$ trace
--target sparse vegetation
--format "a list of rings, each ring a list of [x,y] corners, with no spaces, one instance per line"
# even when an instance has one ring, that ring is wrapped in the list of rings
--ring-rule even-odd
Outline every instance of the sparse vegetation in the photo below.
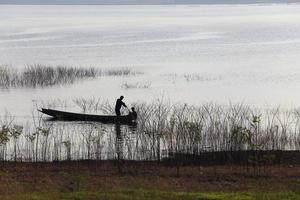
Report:
[[[0,66],[0,87],[10,88],[11,87],[44,87],[56,85],[71,84],[77,81],[87,79],[95,78],[103,76],[124,76],[137,75],[142,73],[134,71],[129,68],[104,69],[92,67],[83,68],[83,67],[54,66],[46,66],[37,64],[35,65],[27,65],[24,70],[18,70],[14,68],[7,66]]]
[[[82,191],[78,192],[50,193],[40,193],[17,195],[5,196],[7,200],[13,199],[16,200],[40,199],[47,200],[54,200],[58,199],[71,200],[75,199],[78,200],[84,200],[88,199],[95,200],[133,200],[165,200],[169,199],[176,200],[257,200],[255,199],[268,200],[270,199],[275,200],[295,200],[300,198],[299,194],[292,192],[258,192],[260,193],[252,192],[188,192],[175,192],[154,190],[134,189],[120,189],[116,190],[97,192],[86,192]]]
[[[234,105],[224,106],[212,104],[206,104],[198,107],[185,105],[170,105],[159,100],[152,103],[140,103],[132,104],[138,112],[138,126],[134,127],[121,126],[121,135],[115,136],[116,126],[106,124],[104,129],[100,123],[81,123],[46,121],[42,121],[40,115],[36,120],[34,127],[28,127],[21,130],[21,125],[14,121],[4,120],[1,125],[1,160],[30,160],[34,161],[53,160],[62,160],[66,158],[70,160],[115,158],[117,149],[122,149],[122,159],[137,160],[160,160],[180,156],[200,155],[206,152],[222,152],[249,151],[248,164],[257,166],[268,161],[257,152],[265,151],[294,150],[300,150],[300,116],[298,110],[283,110],[278,108],[264,111],[252,109],[244,105]],[[114,112],[114,106],[104,101],[94,98],[86,99],[76,99],[72,102],[81,108],[82,112],[90,112],[110,114]],[[52,102],[46,105],[54,106]]]
[[[123,161],[123,174],[120,176],[118,168],[114,161],[63,161],[65,162],[39,163],[2,163],[1,168],[0,199],[71,199],[170,199],[238,199],[275,199],[299,199],[299,183],[297,186],[297,177],[299,177],[299,165],[291,167],[284,165],[280,166],[272,166],[268,168],[268,176],[254,178],[247,175],[247,171],[243,170],[240,166],[194,166],[190,165],[182,166],[182,171],[181,176],[176,177],[176,167],[169,165],[165,165],[159,164],[155,161],[142,162],[130,161]]]
[[[99,123],[46,121],[41,120],[41,116],[34,118],[33,127],[19,124],[11,119],[2,119],[0,133],[0,151],[2,170],[0,176],[8,184],[0,185],[0,191],[14,191],[13,195],[8,192],[1,193],[0,198],[9,199],[62,199],[133,199],[170,199],[202,199],[297,199],[299,195],[299,162],[300,116],[298,110],[285,110],[278,108],[270,110],[256,110],[244,105],[230,105],[224,106],[212,104],[207,104],[197,107],[184,104],[180,105],[171,105],[161,100],[150,103],[138,103],[132,104],[138,112],[138,127],[118,126],[117,124],[105,125]],[[74,105],[85,105],[81,110],[109,113],[113,113],[113,105],[95,98],[73,100]],[[220,193],[200,193],[202,192],[223,191]],[[187,193],[178,193],[178,191],[187,191]],[[51,107],[56,103],[50,102]]]
[[[136,88],[143,89],[147,89],[151,87],[151,82],[133,82],[131,83],[126,82],[122,83],[121,87],[124,89],[138,89]]]
[[[176,83],[176,81],[181,80],[183,80],[187,82],[197,81],[202,82],[219,81],[224,79],[225,78],[220,75],[211,74],[203,73],[186,73],[182,74],[173,73],[169,74],[162,74],[162,76],[167,77],[172,80],[173,83]]]
[[[111,68],[109,69],[104,69],[101,71],[102,75],[109,76],[131,76],[144,74],[141,72],[135,71],[130,68]]]
[[[217,81],[222,79],[222,77],[220,76],[214,76],[206,74],[192,73],[187,73],[183,74],[183,77],[187,82],[192,81]]]

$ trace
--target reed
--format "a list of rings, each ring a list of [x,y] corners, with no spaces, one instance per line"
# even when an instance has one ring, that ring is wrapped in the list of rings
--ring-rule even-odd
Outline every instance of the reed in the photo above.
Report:
[[[254,152],[285,150],[300,150],[300,117],[298,109],[291,109],[287,110],[279,108],[260,110],[241,104],[230,105],[219,105],[210,103],[197,106],[192,106],[185,104],[179,104],[173,105],[160,99],[151,103],[132,103],[138,114],[138,122],[136,127],[105,125],[99,123],[77,122],[62,122],[44,121],[40,116],[36,116],[33,125],[27,127],[13,120],[2,120],[0,134],[1,160],[12,160],[17,161],[22,160],[41,161],[64,160],[101,159],[158,160],[174,158],[181,160],[193,155],[197,157],[206,152],[228,152],[249,151],[249,163],[267,162],[268,159]],[[100,101],[95,98],[72,101],[75,107],[80,101],[85,103],[83,111],[93,111],[99,113],[113,114],[114,106],[107,101]]]
[[[81,67],[63,66],[49,66],[36,64],[34,65],[27,65],[24,70],[18,70],[12,67],[6,66],[4,65],[0,66],[0,87],[8,88],[15,87],[47,87],[57,85],[71,84],[81,80],[90,79],[94,79],[98,77],[105,76],[128,76],[142,74],[139,72],[137,72],[129,68],[104,69],[100,68],[90,67],[85,68]]]
[[[126,89],[149,89],[151,86],[151,82],[124,82],[121,84],[121,88]]]

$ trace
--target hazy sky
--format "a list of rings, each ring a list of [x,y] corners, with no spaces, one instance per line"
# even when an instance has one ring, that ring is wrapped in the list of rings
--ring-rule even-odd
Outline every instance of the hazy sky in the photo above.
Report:
[[[289,3],[300,2],[300,0],[0,0],[0,4],[192,4],[197,3],[201,4],[203,3],[207,4],[222,3],[276,3]]]

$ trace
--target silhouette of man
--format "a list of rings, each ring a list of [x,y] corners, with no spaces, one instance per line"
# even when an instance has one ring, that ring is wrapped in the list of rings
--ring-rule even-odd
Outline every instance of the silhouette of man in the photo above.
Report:
[[[137,118],[137,114],[134,107],[131,107],[131,111],[132,110],[130,114],[131,114],[133,120],[136,120]]]
[[[122,101],[124,97],[122,96],[121,95],[119,99],[117,99],[115,107],[115,111],[117,116],[120,116],[121,115],[120,112],[121,107],[123,106],[127,108],[126,104]]]

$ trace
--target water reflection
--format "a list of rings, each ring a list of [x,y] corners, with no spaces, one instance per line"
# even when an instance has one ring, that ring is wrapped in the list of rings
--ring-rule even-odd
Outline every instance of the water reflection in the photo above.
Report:
[[[123,152],[124,144],[124,140],[125,134],[123,133],[122,132],[121,125],[120,123],[116,123],[114,124],[115,128],[116,141],[115,143],[117,156],[117,160],[121,161],[122,160],[124,159],[124,150]],[[137,130],[137,123],[130,125],[122,125],[122,126],[127,127],[128,127],[130,133],[135,133]]]
[[[115,142],[116,147],[117,159],[119,161],[123,159],[123,142],[124,142],[121,131],[121,127],[120,123],[115,123],[115,127],[116,139],[116,144]]]

